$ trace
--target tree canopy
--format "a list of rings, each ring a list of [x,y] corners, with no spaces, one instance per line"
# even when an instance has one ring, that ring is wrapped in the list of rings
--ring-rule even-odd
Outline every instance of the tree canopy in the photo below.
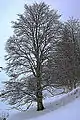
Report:
[[[7,40],[5,49],[6,49],[7,54],[5,57],[6,62],[7,60],[7,64],[6,71],[10,79],[7,83],[6,90],[7,91],[5,97],[8,98],[10,104],[17,104],[18,101],[20,105],[21,103],[20,101],[22,100],[22,104],[23,103],[27,104],[30,99],[30,102],[34,100],[34,97],[37,103],[37,110],[41,110],[44,109],[43,102],[42,103],[43,97],[42,92],[46,82],[42,82],[44,81],[42,78],[43,72],[43,68],[44,64],[48,59],[50,57],[50,53],[52,50],[52,46],[54,45],[58,38],[58,36],[60,33],[60,29],[61,23],[59,20],[60,17],[54,9],[50,9],[50,7],[43,2],[38,4],[36,3],[32,4],[34,5],[29,5],[25,4],[24,9],[25,7],[25,10],[23,14],[19,14],[18,17],[17,21],[13,22],[12,22],[14,30],[14,35]],[[28,75],[33,75],[33,76],[35,79],[35,88],[36,90],[35,95],[33,91],[32,93],[28,90],[27,89],[27,79],[29,78]],[[20,88],[17,86],[21,86]]]

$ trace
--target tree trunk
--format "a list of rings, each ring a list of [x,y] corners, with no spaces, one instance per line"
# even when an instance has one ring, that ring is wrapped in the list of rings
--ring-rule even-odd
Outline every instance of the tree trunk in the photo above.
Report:
[[[44,109],[43,103],[42,99],[43,101],[42,95],[41,94],[43,93],[38,92],[37,99],[37,111],[40,111]]]
[[[39,48],[38,45],[37,45],[37,70],[36,70],[36,75],[38,76],[36,77],[36,83],[37,83],[36,98],[37,99],[37,111],[40,111],[44,109],[44,106],[43,106],[43,95],[42,95],[42,86],[41,85],[42,78],[41,78],[41,63],[40,63],[40,58],[39,58]],[[37,42],[38,42],[37,37],[36,40],[37,40]],[[36,35],[37,36],[37,35]],[[38,43],[37,44],[38,44]]]
[[[43,102],[43,98],[41,85],[41,80],[39,76],[37,79],[37,89],[36,93],[37,103],[37,111],[40,111],[44,109]]]

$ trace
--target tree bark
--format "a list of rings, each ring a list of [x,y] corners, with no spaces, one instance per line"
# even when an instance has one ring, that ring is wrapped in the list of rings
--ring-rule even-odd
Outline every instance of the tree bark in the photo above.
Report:
[[[38,76],[37,81],[37,89],[36,93],[37,105],[37,111],[40,111],[44,109],[43,102],[43,98],[41,85],[41,78],[42,77]]]
[[[37,97],[37,111],[40,111],[44,109],[43,103],[42,92],[38,92]]]

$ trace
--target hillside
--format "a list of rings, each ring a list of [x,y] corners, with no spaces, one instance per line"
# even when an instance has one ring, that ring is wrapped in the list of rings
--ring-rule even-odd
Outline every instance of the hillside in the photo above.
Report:
[[[43,111],[38,112],[37,113],[36,108],[32,108],[32,109],[26,112],[15,112],[9,116],[8,120],[28,120],[26,119],[31,120],[44,120],[42,119],[50,120],[48,119],[53,120],[53,119],[56,120],[65,120],[63,119],[68,120],[80,120],[80,88],[78,88],[74,90],[69,93],[62,95],[57,96],[53,98],[46,99],[45,102],[45,108],[47,108]]]

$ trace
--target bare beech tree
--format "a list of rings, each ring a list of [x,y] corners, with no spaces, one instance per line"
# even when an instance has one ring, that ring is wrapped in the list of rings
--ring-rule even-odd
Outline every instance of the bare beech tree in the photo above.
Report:
[[[60,15],[57,14],[57,11],[49,9],[51,8],[43,2],[39,4],[35,3],[32,5],[26,5],[25,3],[25,10],[23,14],[19,14],[18,17],[17,21],[13,22],[14,34],[14,35],[7,40],[6,46],[6,50],[7,54],[5,58],[5,59],[7,62],[6,72],[10,78],[10,79],[6,84],[7,88],[6,86],[5,91],[3,91],[3,98],[5,98],[12,102],[12,104],[16,104],[19,103],[20,105],[20,98],[23,104],[24,102],[26,105],[28,98],[32,101],[32,100],[36,100],[37,104],[37,110],[43,110],[44,108],[42,100],[43,100],[42,90],[42,77],[43,71],[42,73],[42,68],[44,64],[49,57],[49,55],[52,49],[51,50],[52,47],[51,46],[57,41],[57,37],[59,33],[60,28],[60,24],[61,25],[59,21]],[[35,87],[36,91],[33,94],[27,90],[27,82],[24,83],[21,82],[25,80],[27,81],[28,75],[33,75],[35,78]]]

